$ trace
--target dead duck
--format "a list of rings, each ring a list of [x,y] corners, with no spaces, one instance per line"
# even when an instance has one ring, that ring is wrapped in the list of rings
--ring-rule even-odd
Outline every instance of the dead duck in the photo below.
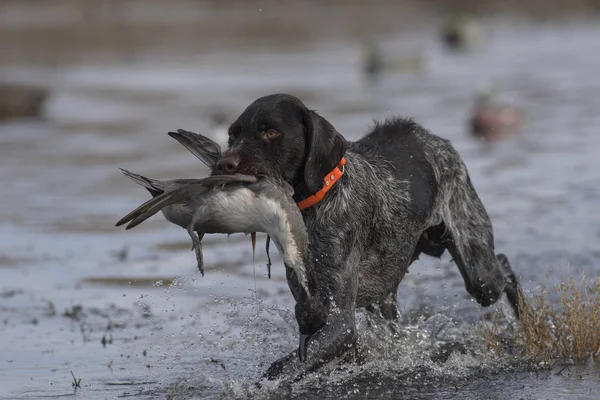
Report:
[[[177,215],[172,216],[179,226],[185,225],[195,247],[201,242],[196,232],[203,236],[206,233],[242,233],[265,232],[271,237],[282,254],[286,267],[295,275],[296,279],[287,279],[296,300],[296,316],[300,332],[299,355],[302,362],[306,357],[307,346],[310,336],[324,325],[326,320],[326,308],[317,291],[316,278],[312,254],[309,246],[308,233],[299,209],[292,198],[293,190],[290,185],[282,181],[273,181],[267,178],[259,179],[254,176],[235,174],[237,175],[218,175],[196,180],[172,191],[163,193],[144,203],[117,222],[117,227],[127,223],[126,229],[130,229],[138,225],[156,213],[168,207]]]
[[[211,139],[196,133],[180,129],[176,132],[169,132],[168,135],[175,139],[208,167],[212,169],[216,163],[221,154],[221,148],[219,144]],[[193,182],[197,182],[197,179],[185,179],[159,180],[146,177],[121,168],[123,174],[138,184],[146,188],[154,198],[167,192],[173,191]],[[168,221],[183,228],[187,229],[191,219],[191,211],[183,207],[176,205],[170,205],[161,209],[164,216]],[[204,268],[202,246],[201,241],[205,233],[195,232],[197,239],[193,248],[195,252],[198,269],[204,277]],[[269,251],[270,249],[270,237],[267,236],[266,244],[267,262],[267,271],[269,279],[271,278],[271,268],[272,264]],[[254,254],[256,241],[256,234],[252,231],[252,249]]]
[[[274,183],[268,180],[260,180],[254,176],[237,174],[212,176],[202,179],[194,179],[182,184],[182,180],[167,181],[167,184],[178,187],[168,192],[164,192],[143,204],[117,222],[117,227],[127,223],[128,230],[138,225],[159,211],[169,211],[168,219],[174,223],[187,229],[195,247],[199,241],[194,232],[231,234],[236,233],[268,232],[272,231],[281,238],[281,232],[288,235],[290,220],[298,216],[293,222],[296,224],[302,220],[297,206],[290,200],[293,193],[291,186],[283,182]]]
[[[378,77],[381,73],[384,67],[384,64],[381,52],[381,49],[378,43],[374,41],[370,41],[363,45],[363,54],[362,69],[364,74],[369,81],[372,81]]]
[[[523,117],[520,111],[507,105],[497,104],[493,102],[491,93],[488,91],[483,91],[478,93],[470,122],[471,133],[475,136],[486,140],[492,142],[515,136],[519,133],[523,122]]]
[[[49,89],[42,87],[13,83],[0,83],[0,120],[4,120],[25,118],[40,117],[43,113],[43,106],[49,95]]]
[[[208,167],[211,169],[215,166],[222,152],[221,146],[215,141],[200,134],[178,128],[177,132],[168,132],[169,136],[175,139]],[[265,248],[267,256],[267,268],[268,278],[271,279],[271,268],[272,264],[270,256],[270,237],[267,235]],[[252,248],[254,254],[256,241],[256,234],[252,232]]]
[[[362,59],[362,71],[368,82],[373,84],[385,71],[406,72],[419,72],[422,68],[422,59],[420,55],[393,59],[385,56],[379,43],[375,41],[371,41],[363,44]]]
[[[208,167],[212,168],[216,163],[221,154],[221,148],[219,144],[212,140],[201,135],[181,130],[177,133],[171,131],[169,135],[175,138]],[[152,196],[154,198],[165,193],[171,192],[186,185],[197,181],[197,179],[187,179],[159,180],[145,177],[122,168],[123,174],[138,184],[146,188]],[[171,205],[160,209],[164,216],[168,221],[183,228],[187,229],[190,223],[192,211],[183,207],[176,205]],[[198,269],[204,277],[204,271],[203,254],[201,241],[205,233],[194,232],[197,238],[196,242],[192,249],[195,251]],[[270,279],[270,268],[271,264],[269,256],[268,270]],[[253,242],[253,252],[254,250],[254,240]],[[267,245],[267,255],[268,253],[268,243]]]

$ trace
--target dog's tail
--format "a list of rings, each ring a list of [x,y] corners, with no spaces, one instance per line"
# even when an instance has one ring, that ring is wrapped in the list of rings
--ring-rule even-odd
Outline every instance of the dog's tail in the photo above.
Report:
[[[208,168],[213,168],[221,154],[221,148],[219,144],[203,135],[181,129],[178,129],[177,132],[168,132],[169,136],[175,139],[206,165]]]

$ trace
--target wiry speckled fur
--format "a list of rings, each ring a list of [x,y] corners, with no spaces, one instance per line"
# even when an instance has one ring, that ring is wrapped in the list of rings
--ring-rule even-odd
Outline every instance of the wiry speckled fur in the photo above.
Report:
[[[321,202],[302,212],[315,262],[316,292],[328,310],[326,325],[312,333],[307,362],[301,363],[293,353],[275,362],[265,374],[270,380],[284,374],[296,378],[349,349],[356,342],[355,307],[367,307],[372,310],[377,303],[386,318],[396,318],[396,291],[410,264],[422,253],[439,257],[447,248],[461,271],[468,292],[483,306],[494,304],[505,290],[517,314],[517,283],[505,256],[495,256],[491,222],[470,181],[466,167],[450,142],[432,134],[411,120],[396,118],[375,125],[371,132],[357,142],[348,142],[325,120],[293,96],[278,94],[259,98],[245,110],[230,128],[230,148],[219,162],[227,163],[228,171],[250,174],[279,176],[294,184],[297,193],[313,193],[324,176],[345,156],[347,161],[343,175]],[[287,277],[292,293],[297,297],[298,283],[293,271],[287,269]],[[276,140],[266,140],[261,133],[272,130],[280,133]],[[302,307],[297,304],[296,312],[302,312]],[[222,173],[217,165],[214,174]]]

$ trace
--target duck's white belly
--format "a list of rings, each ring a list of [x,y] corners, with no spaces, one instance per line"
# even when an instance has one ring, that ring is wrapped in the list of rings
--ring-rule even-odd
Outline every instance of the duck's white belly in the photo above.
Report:
[[[206,233],[243,233],[260,232],[271,233],[280,224],[284,211],[278,202],[263,196],[258,196],[251,190],[244,187],[238,189],[224,191],[216,190],[206,197],[206,201],[197,211],[197,221],[196,226]]]
[[[222,191],[216,190],[206,197],[205,203],[196,212],[197,221],[195,225],[196,231],[207,233],[244,233],[263,232],[268,234],[274,241],[278,249],[283,255],[285,263],[295,270],[301,283],[306,287],[306,280],[300,251],[293,239],[291,223],[281,203],[271,198],[256,193],[244,187],[233,190]],[[306,229],[302,227],[298,229]]]

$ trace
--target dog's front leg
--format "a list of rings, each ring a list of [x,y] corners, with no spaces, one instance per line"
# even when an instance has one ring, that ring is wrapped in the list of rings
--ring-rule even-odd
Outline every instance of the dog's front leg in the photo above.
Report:
[[[331,319],[326,324],[323,328],[312,336],[307,351],[307,357],[305,361],[300,361],[298,350],[292,352],[286,356],[272,363],[262,378],[269,380],[281,378],[285,378],[291,381],[298,381],[306,374],[314,371],[326,363],[342,355],[356,345],[357,336],[354,315],[351,319],[343,318],[330,314]]]
[[[355,318],[355,305],[357,289],[357,283],[356,265],[348,262],[342,268],[320,265],[317,274],[318,289],[316,295],[320,297],[326,308],[326,322],[318,331],[311,335],[306,348],[306,357],[302,362],[300,358],[299,349],[278,360],[271,365],[263,377],[270,380],[284,377],[294,381],[301,379],[305,374],[315,370],[324,364],[343,354],[354,347],[357,337]],[[298,314],[307,313],[306,318],[310,318],[313,309],[305,309],[302,305],[302,299],[298,298],[296,309],[297,318],[301,319]],[[287,277],[293,292],[296,282],[292,276]]]

